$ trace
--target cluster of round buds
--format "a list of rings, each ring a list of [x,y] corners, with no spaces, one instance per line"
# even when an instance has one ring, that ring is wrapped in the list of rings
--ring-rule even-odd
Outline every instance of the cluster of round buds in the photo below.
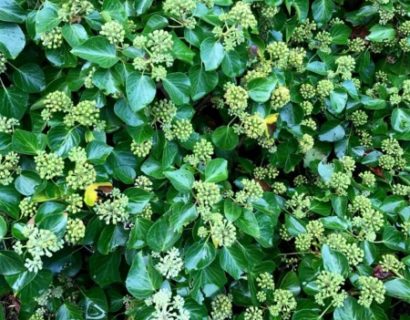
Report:
[[[322,306],[325,305],[325,300],[329,298],[331,299],[331,304],[336,307],[342,306],[344,301],[347,297],[347,293],[341,289],[344,283],[344,278],[340,274],[326,271],[322,271],[317,277],[316,282],[319,292],[315,295],[315,299],[318,304]]]
[[[352,120],[353,125],[357,127],[365,125],[368,121],[368,117],[365,111],[361,110],[355,110],[350,116],[351,122]]]
[[[243,189],[239,191],[235,194],[235,200],[236,202],[245,206],[250,206],[252,202],[256,201],[261,198],[263,197],[263,190],[260,184],[256,181],[252,179],[243,179],[241,182],[243,186]]]
[[[263,310],[255,306],[251,306],[251,307],[246,308],[244,315],[244,320],[263,320]]]
[[[313,31],[315,31],[317,27],[315,22],[311,21],[308,18],[307,20],[296,27],[292,35],[292,40],[298,43],[302,43],[308,41],[308,40],[313,38]]]
[[[195,181],[193,185],[193,189],[195,190],[195,196],[197,201],[200,206],[208,207],[212,207],[215,204],[221,200],[221,196],[219,188],[217,184],[211,182]]]
[[[392,254],[385,254],[384,256],[383,254],[380,264],[384,272],[391,272],[397,275],[401,275],[400,274],[405,268],[405,264],[399,260],[398,261],[397,257]]]
[[[119,22],[112,20],[113,21],[106,22],[101,28],[100,34],[106,37],[110,43],[114,45],[118,45],[124,42],[125,32],[124,27]]]
[[[44,120],[49,120],[49,119],[53,113],[60,112],[69,112],[72,108],[73,104],[70,97],[64,92],[60,91],[55,91],[48,94],[43,101],[45,109],[43,109],[42,116]]]
[[[219,294],[219,295],[215,297],[211,304],[212,311],[211,312],[211,316],[213,320],[220,320],[231,319],[233,311],[232,310],[232,297],[227,295]]]
[[[256,167],[254,170],[254,175],[256,179],[262,180],[267,178],[271,179],[275,179],[279,174],[279,170],[274,166],[270,164],[268,166],[264,167]]]
[[[374,186],[376,183],[376,178],[374,174],[370,171],[360,172],[359,176],[362,180],[362,184],[368,187],[374,187]]]
[[[66,209],[68,213],[70,213],[74,214],[80,212],[83,205],[83,197],[76,193],[72,193],[74,194],[70,194],[65,200],[68,204]]]
[[[314,98],[316,94],[316,90],[314,86],[308,83],[301,85],[299,91],[303,99],[310,99]]]
[[[385,299],[385,294],[386,290],[384,286],[383,282],[376,278],[371,276],[359,276],[358,283],[360,287],[360,295],[358,301],[359,304],[365,306],[363,307],[369,308],[373,301],[379,304],[383,303]]]
[[[128,210],[127,209],[129,200],[127,196],[121,193],[119,189],[114,188],[111,194],[111,198],[103,202],[98,203],[95,207],[95,211],[99,219],[105,221],[106,224],[116,224],[119,222],[126,222],[129,216]]]
[[[77,218],[71,219],[73,218],[69,218],[67,222],[67,226],[66,230],[65,239],[66,242],[71,244],[75,244],[79,243],[80,240],[84,238],[86,229],[84,224],[82,220]]]
[[[78,103],[75,107],[71,108],[68,114],[64,118],[64,122],[68,127],[72,127],[77,123],[83,126],[90,126],[97,125],[99,120],[99,110],[96,105],[96,101],[85,100]]]
[[[141,158],[145,157],[149,154],[151,149],[153,145],[153,143],[151,139],[150,139],[140,143],[138,143],[134,141],[133,140],[130,147],[132,152],[132,153],[136,155],[137,157],[141,157]]]
[[[345,195],[347,191],[347,190],[351,184],[351,174],[343,172],[334,172],[331,177],[330,181],[328,183],[329,186],[335,190],[335,192],[339,195]]]
[[[83,15],[86,15],[92,12],[94,8],[93,4],[89,1],[85,0],[71,0],[71,1],[63,3],[60,10],[58,11],[58,15],[62,20],[63,21],[67,22],[72,21],[79,21]]]
[[[333,90],[334,90],[334,86],[332,82],[332,81],[325,79],[319,81],[316,88],[317,92],[321,98],[328,97]]]
[[[290,92],[288,88],[284,86],[280,86],[274,90],[271,97],[271,107],[275,110],[279,109],[290,101]]]
[[[4,73],[6,70],[6,66],[7,60],[3,53],[0,52],[0,74]]]
[[[257,139],[261,137],[265,134],[266,126],[264,119],[258,114],[253,114],[255,115],[249,115],[242,118],[241,121],[242,121],[240,131],[246,135],[248,137],[252,139]]]
[[[184,142],[188,140],[193,132],[193,127],[191,121],[187,119],[180,119],[182,120],[177,120],[174,122],[169,126],[164,126],[163,128],[166,140],[170,140],[177,139],[182,142]]]
[[[14,129],[16,125],[17,127],[20,123],[17,119],[13,118],[8,118],[4,116],[0,115],[0,133],[5,133],[9,134],[14,132]]]
[[[177,112],[177,108],[173,102],[169,100],[160,100],[155,102],[151,108],[151,112],[153,117],[155,121],[159,122],[162,124],[166,124],[171,123],[172,119],[175,117]]]
[[[34,158],[35,163],[36,165],[36,169],[39,175],[43,179],[50,180],[56,177],[63,175],[64,165],[64,160],[59,156],[55,153],[47,153],[44,151],[40,151]]]
[[[201,163],[205,163],[210,160],[214,152],[213,146],[211,142],[210,142],[205,139],[200,139],[202,140],[197,141],[194,146],[193,149],[193,154],[185,157],[184,160],[185,161],[193,166],[196,166]]]
[[[224,219],[221,221],[219,221],[214,224],[212,224],[210,231],[213,242],[214,243],[216,247],[222,246],[223,247],[229,247],[233,245],[235,243],[236,239],[236,229],[232,222],[231,222]]]
[[[349,265],[356,266],[363,261],[364,256],[364,252],[355,242],[349,243],[343,235],[335,233],[331,233],[325,238],[324,243],[328,244],[331,249],[338,251],[344,254],[347,258]]]
[[[35,202],[34,203],[30,197],[25,197],[27,198],[22,199],[19,204],[20,212],[21,217],[28,217],[30,218],[35,215],[37,209],[37,205]]]
[[[179,274],[182,270],[184,265],[183,261],[180,255],[180,251],[174,247],[167,251],[166,255],[162,257],[158,254],[159,260],[155,267],[162,275],[168,279],[173,279],[177,278]],[[153,254],[154,258],[157,254]]]
[[[237,1],[228,13],[221,16],[220,19],[223,21],[227,21],[236,25],[240,25],[244,28],[249,28],[254,29],[257,25],[257,21],[255,17],[252,12],[250,5],[248,3],[241,1]]]
[[[363,52],[366,48],[366,44],[365,40],[359,37],[356,37],[356,38],[348,40],[348,45],[349,51],[353,52],[354,53],[358,53]]]
[[[356,63],[354,58],[352,56],[348,55],[346,56],[342,56],[336,59],[337,69],[337,73],[341,75],[342,79],[347,80],[347,79],[351,79],[352,75],[353,70],[354,71]]]
[[[273,278],[271,274],[267,272],[263,272],[257,277],[256,281],[259,288],[265,290],[274,290],[275,288],[275,284]]]
[[[85,162],[80,162],[75,165],[74,169],[69,171],[66,180],[67,184],[70,188],[74,190],[83,189],[92,184],[96,181],[96,172],[94,167],[92,164]]]
[[[225,103],[229,108],[228,111],[231,115],[240,115],[244,112],[248,105],[248,93],[245,89],[230,82],[224,85],[225,93],[224,95]]]
[[[298,218],[305,218],[307,214],[306,210],[310,207],[311,204],[310,197],[302,193],[295,192],[292,196],[286,203],[286,207],[289,209],[293,210],[293,214]]]
[[[41,34],[42,45],[47,48],[50,49],[56,49],[60,47],[63,43],[63,38],[62,34],[61,29],[60,27],[57,27],[46,33]]]
[[[296,309],[297,305],[296,300],[291,291],[282,289],[278,289],[274,291],[273,297],[274,303],[268,308],[271,315],[275,317],[282,316],[279,318],[285,320],[290,318],[292,311]]]
[[[172,16],[180,22],[184,26],[190,29],[194,28],[196,24],[196,20],[192,16],[195,9],[197,5],[197,0],[165,0],[163,6],[164,12],[167,14]]]
[[[152,191],[153,182],[147,177],[143,175],[137,177],[134,184],[135,186],[136,187],[149,192]]]
[[[299,141],[298,140],[299,148],[300,152],[304,154],[306,153],[313,148],[314,144],[314,139],[311,135],[307,134],[303,134],[303,135]]]

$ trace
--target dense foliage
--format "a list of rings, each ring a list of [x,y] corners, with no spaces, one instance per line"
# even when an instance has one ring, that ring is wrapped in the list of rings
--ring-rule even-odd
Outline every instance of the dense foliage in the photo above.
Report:
[[[313,319],[358,320],[410,319],[410,40],[410,5],[404,0],[266,0],[262,1],[204,0],[0,0],[0,319],[61,320],[96,319],[211,320]]]

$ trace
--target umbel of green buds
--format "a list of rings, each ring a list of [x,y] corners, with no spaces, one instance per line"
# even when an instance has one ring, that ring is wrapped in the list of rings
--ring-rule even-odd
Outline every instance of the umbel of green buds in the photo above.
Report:
[[[274,90],[271,97],[271,105],[274,110],[276,110],[283,106],[290,101],[290,93],[289,89],[283,86],[280,86]]]
[[[113,20],[108,22],[104,24],[101,28],[100,34],[106,37],[111,44],[118,45],[122,43],[123,43],[125,35],[125,31],[122,25],[118,22]]]
[[[0,52],[0,74],[4,73],[6,70],[6,66],[7,60],[3,53]]]
[[[41,38],[43,46],[49,49],[55,49],[60,48],[63,42],[63,37],[61,32],[61,28],[57,27],[46,33],[41,34]]]
[[[64,165],[64,160],[59,156],[55,153],[46,153],[45,151],[41,151],[38,155],[34,157],[34,160],[36,165],[36,169],[39,175],[43,179],[50,180],[56,177],[63,175]]]

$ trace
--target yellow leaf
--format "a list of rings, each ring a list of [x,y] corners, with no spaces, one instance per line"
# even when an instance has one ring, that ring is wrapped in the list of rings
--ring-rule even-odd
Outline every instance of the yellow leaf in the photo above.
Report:
[[[89,206],[94,206],[97,201],[99,196],[98,193],[98,189],[101,187],[105,187],[112,188],[112,184],[109,182],[103,182],[101,183],[95,183],[90,185],[86,187],[84,195],[84,202]]]
[[[274,113],[276,114],[271,114],[269,115],[264,119],[266,127],[265,130],[266,135],[269,136],[269,125],[276,123],[279,115],[278,113]]]

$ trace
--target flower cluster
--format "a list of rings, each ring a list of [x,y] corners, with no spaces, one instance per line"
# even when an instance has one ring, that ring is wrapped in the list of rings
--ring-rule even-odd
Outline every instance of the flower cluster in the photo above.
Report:
[[[13,180],[13,173],[18,172],[19,170],[18,166],[19,160],[19,155],[14,152],[10,152],[5,155],[0,155],[0,184],[3,185],[9,185]]]
[[[155,310],[150,317],[154,320],[170,319],[183,320],[189,320],[190,315],[188,310],[184,308],[185,301],[182,297],[178,295],[172,296],[172,292],[168,289],[161,289],[151,297],[145,300],[145,303],[149,306],[153,305]]]
[[[183,268],[183,261],[177,248],[171,248],[166,254],[165,256],[161,256],[158,254],[159,261],[155,266],[155,267],[162,275],[168,279],[177,278],[179,274]]]
[[[133,42],[134,47],[141,50],[141,55],[133,59],[133,65],[136,70],[144,72],[151,72],[151,77],[157,81],[165,79],[167,75],[167,71],[165,67],[169,67],[172,66],[174,59],[171,52],[174,42],[170,33],[163,30],[156,30],[147,36],[141,35],[136,36]]]
[[[104,221],[107,224],[116,224],[120,222],[126,222],[129,216],[128,208],[128,204],[129,200],[127,196],[121,193],[119,189],[114,188],[111,193],[110,198],[104,201],[98,203],[95,207],[95,212],[99,219]]]
[[[31,258],[26,258],[25,262],[25,266],[30,272],[34,272],[36,273],[43,268],[43,264],[42,259],[43,256],[51,257],[53,253],[61,249],[63,246],[64,241],[60,239],[52,232],[46,229],[40,229],[31,225],[26,227],[23,231],[24,235],[27,239],[26,243],[24,245],[18,240],[14,245],[14,249],[18,254],[22,254],[24,248],[30,254]]]
[[[38,155],[34,157],[35,165],[36,165],[36,169],[41,178],[48,180],[50,180],[56,177],[62,176],[64,171],[64,162],[63,158],[59,156],[55,153],[48,153],[44,151],[40,151]]]

